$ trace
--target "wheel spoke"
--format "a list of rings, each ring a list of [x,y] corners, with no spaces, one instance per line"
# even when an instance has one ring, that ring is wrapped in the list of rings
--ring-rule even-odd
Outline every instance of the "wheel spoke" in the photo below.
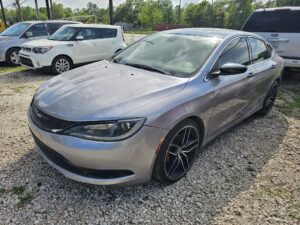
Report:
[[[177,171],[176,170],[180,164],[180,159],[179,161],[177,156],[174,160],[174,161],[168,171],[169,176],[170,175],[175,175],[173,174]]]
[[[182,156],[185,156],[183,157],[181,157],[182,162],[183,164],[183,158],[185,158],[186,164],[187,164],[187,168],[189,168],[190,167],[189,160],[188,156],[184,153],[182,151]]]
[[[186,144],[189,138],[191,128],[189,127],[187,127],[184,131],[183,138],[182,139],[182,143],[180,144],[185,145]]]
[[[185,153],[189,153],[198,148],[199,142],[198,140],[194,141],[193,142],[193,143],[188,145],[188,146],[183,148],[182,152]]]

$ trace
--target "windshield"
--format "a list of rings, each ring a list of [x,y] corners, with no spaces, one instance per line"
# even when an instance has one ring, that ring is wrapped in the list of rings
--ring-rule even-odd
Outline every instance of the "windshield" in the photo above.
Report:
[[[29,23],[19,23],[15,24],[8,28],[3,32],[0,34],[3,36],[18,36],[22,34],[31,24]]]
[[[68,41],[72,40],[75,35],[77,34],[80,29],[81,28],[73,27],[61,27],[61,28],[57,30],[54,34],[51,35],[49,39],[51,40],[62,41]]]
[[[114,62],[157,72],[163,73],[167,75],[182,77],[188,77],[201,68],[213,51],[222,40],[222,39],[216,37],[195,35],[164,33],[157,33],[141,40],[127,48],[111,59]]]

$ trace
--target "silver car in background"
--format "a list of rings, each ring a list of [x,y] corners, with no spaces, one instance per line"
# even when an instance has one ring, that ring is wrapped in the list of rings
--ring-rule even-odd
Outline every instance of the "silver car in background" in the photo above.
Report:
[[[300,19],[300,7],[280,7],[276,8],[271,8],[257,9],[249,18],[246,22],[242,29],[244,31],[253,32],[261,36],[272,44],[277,53],[285,60],[285,66],[293,68],[300,68],[300,53],[299,49],[300,45],[300,27],[299,23]]]
[[[29,126],[39,151],[47,162],[66,176],[77,181],[100,185],[125,184],[136,184],[146,182],[153,177],[164,183],[172,183],[184,176],[191,167],[201,147],[223,132],[256,112],[265,115],[270,111],[275,100],[284,63],[282,58],[276,54],[271,45],[255,34],[230,30],[193,28],[195,29],[180,29],[156,33],[141,40],[109,59],[67,72],[48,81],[39,88],[34,97],[28,111]]]
[[[0,34],[0,61],[4,61],[11,65],[19,65],[20,63],[18,53],[20,50],[23,43],[34,40],[42,39],[46,39],[57,30],[62,26],[66,24],[76,24],[81,22],[58,20],[52,20],[50,21],[28,21],[17,23],[11,26],[5,30]]]

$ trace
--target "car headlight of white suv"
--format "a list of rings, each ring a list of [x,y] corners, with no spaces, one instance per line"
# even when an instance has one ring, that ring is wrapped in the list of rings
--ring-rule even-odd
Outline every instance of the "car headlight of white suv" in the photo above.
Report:
[[[49,50],[53,48],[53,46],[47,46],[43,47],[35,47],[31,50],[35,53],[38,54],[44,54],[48,52]]]

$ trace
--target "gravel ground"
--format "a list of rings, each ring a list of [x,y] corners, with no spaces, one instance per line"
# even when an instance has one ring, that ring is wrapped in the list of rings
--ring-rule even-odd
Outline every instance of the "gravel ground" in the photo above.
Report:
[[[37,72],[25,71],[0,75],[0,224],[183,224],[300,224],[300,119],[294,114],[284,115],[279,111],[280,105],[265,118],[253,116],[222,135],[205,148],[186,177],[173,185],[163,186],[154,181],[144,185],[124,188],[95,186],[79,183],[68,179],[53,169],[42,159],[34,148],[34,143],[27,127],[26,116],[26,111],[35,90],[41,83],[51,77]]]

